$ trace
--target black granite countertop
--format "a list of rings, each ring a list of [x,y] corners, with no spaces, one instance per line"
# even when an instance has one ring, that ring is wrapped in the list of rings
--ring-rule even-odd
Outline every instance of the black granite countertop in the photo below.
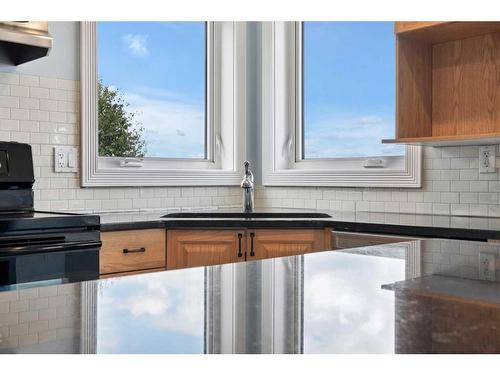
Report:
[[[455,216],[439,215],[407,214],[368,212],[359,212],[315,210],[269,209],[258,209],[258,212],[314,212],[320,212],[330,214],[331,218],[312,218],[308,217],[300,218],[223,218],[181,218],[177,217],[161,218],[170,212],[179,212],[179,210],[153,211],[140,211],[105,213],[101,213],[101,231],[108,231],[155,228],[250,228],[332,228],[332,230],[402,235],[421,237],[444,238],[484,241],[490,239],[500,239],[500,218],[490,217]],[[218,210],[212,212],[236,211],[240,210]]]
[[[443,353],[500,352],[500,334],[497,329],[500,315],[499,283],[480,281],[479,254],[488,254],[498,261],[500,246],[478,242],[436,239],[415,241],[338,251],[328,251],[296,256],[110,278],[71,284],[18,286],[13,290],[0,292],[0,352],[7,353]],[[493,278],[499,281],[499,270],[495,269]]]

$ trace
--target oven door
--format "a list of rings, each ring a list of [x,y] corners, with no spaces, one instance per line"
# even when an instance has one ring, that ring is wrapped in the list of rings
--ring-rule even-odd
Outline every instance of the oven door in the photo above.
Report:
[[[46,244],[37,244],[26,246],[0,249],[0,290],[18,287],[22,284],[45,281],[49,284],[83,281],[96,279],[99,275],[99,251],[101,243],[97,241],[89,242],[70,242]]]

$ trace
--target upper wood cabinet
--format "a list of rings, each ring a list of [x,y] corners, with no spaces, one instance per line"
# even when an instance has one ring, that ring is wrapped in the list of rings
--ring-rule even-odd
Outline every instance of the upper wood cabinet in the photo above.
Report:
[[[228,230],[167,230],[167,270],[182,268],[213,265],[236,262],[244,260],[246,242],[244,236],[246,231]]]
[[[288,229],[281,230],[269,229],[258,229],[256,230],[249,230],[247,234],[247,260],[253,260],[277,257],[290,256],[303,254],[321,250],[325,250],[329,248],[328,240],[331,236],[331,230],[311,229],[296,230]]]
[[[500,22],[395,22],[396,40],[396,139],[382,141],[386,143],[434,144],[438,145],[499,143],[500,139],[500,80],[497,73],[500,69]]]

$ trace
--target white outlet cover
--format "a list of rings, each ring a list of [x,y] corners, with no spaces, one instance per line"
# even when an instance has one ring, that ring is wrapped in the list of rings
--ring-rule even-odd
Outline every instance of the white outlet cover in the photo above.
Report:
[[[489,253],[483,252],[479,252],[479,266],[478,275],[480,280],[492,281],[496,281],[496,254]]]
[[[68,146],[54,146],[54,171],[59,173],[70,172],[77,172],[77,167],[76,158],[77,152],[76,147]]]
[[[495,146],[491,145],[483,146],[479,147],[479,173],[495,173],[495,169],[496,167],[495,163],[496,161]]]

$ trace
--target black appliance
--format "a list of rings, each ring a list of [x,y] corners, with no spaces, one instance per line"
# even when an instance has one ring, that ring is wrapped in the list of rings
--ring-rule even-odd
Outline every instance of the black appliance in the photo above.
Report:
[[[7,289],[44,281],[51,283],[73,282],[96,279],[99,275],[100,223],[100,218],[96,215],[88,215],[35,211],[33,190],[34,178],[31,145],[14,142],[0,142],[0,289]]]

